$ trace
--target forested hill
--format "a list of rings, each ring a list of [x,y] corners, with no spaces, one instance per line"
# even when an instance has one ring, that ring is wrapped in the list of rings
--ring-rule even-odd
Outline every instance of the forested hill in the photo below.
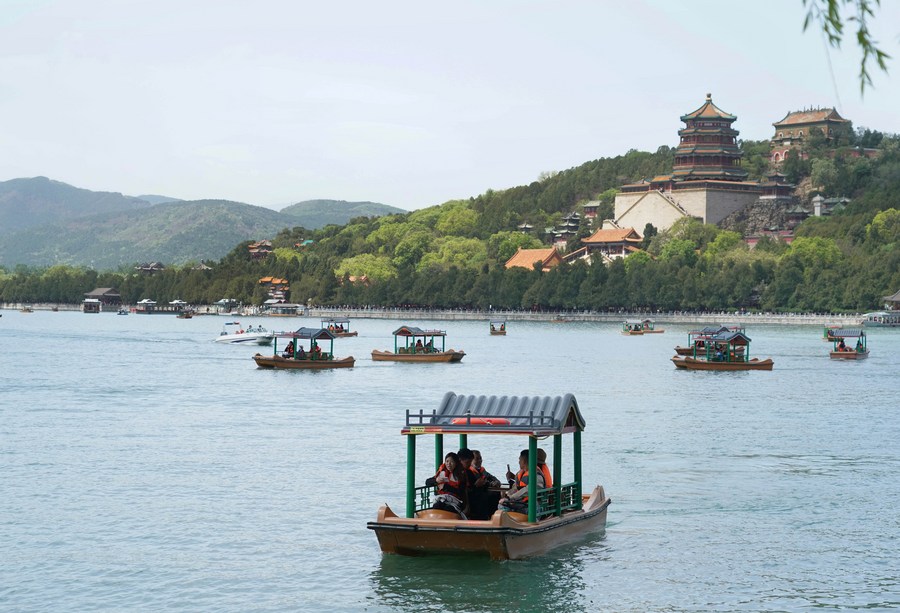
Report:
[[[79,188],[43,177],[13,179],[0,183],[0,236],[7,236],[26,229],[100,213],[137,211],[152,206],[149,202],[119,193],[107,192],[97,192]]]
[[[138,262],[159,261],[168,264],[179,264],[223,257],[237,244],[250,239],[260,240],[274,235],[286,227],[296,226],[296,219],[266,208],[220,200],[167,202],[135,211],[125,211],[75,218],[51,225],[47,224],[4,237],[0,244],[0,262],[24,262],[33,265],[51,265],[56,264],[89,265],[97,269],[115,269]]]
[[[299,202],[281,209],[281,213],[297,217],[299,225],[309,229],[318,229],[330,224],[343,225],[355,217],[375,217],[385,215],[407,213],[403,209],[369,201],[351,202],[340,200],[317,199]]]

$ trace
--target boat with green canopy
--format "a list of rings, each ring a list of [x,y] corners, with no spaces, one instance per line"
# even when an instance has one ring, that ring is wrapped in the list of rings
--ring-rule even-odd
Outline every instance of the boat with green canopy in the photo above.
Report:
[[[350,331],[350,319],[347,317],[333,317],[329,318],[323,318],[321,321],[322,328],[328,329],[331,332],[338,338],[347,337],[354,337],[358,335],[358,331]]]
[[[692,356],[676,355],[670,359],[678,369],[699,370],[733,371],[742,370],[772,370],[774,363],[770,357],[762,360],[755,358],[750,358],[749,353],[750,338],[740,331],[725,330],[704,339],[705,343],[703,353],[697,352]]]
[[[276,334],[274,339],[273,356],[264,356],[258,353],[252,356],[259,368],[274,369],[295,369],[316,370],[354,367],[355,359],[351,356],[343,358],[335,358],[333,350],[335,335],[325,328],[319,329],[302,327],[292,332],[283,332]],[[330,341],[330,348],[326,351],[322,350],[321,341]],[[280,338],[283,349],[282,354],[278,353]],[[301,341],[306,340],[309,344],[308,351]]]
[[[490,335],[506,335],[506,328],[507,328],[505,320],[490,320]]]
[[[465,355],[463,350],[447,349],[445,345],[446,332],[441,330],[426,330],[411,326],[402,326],[392,333],[394,337],[394,351],[372,350],[372,361],[423,362],[460,362]]]
[[[405,517],[398,516],[386,503],[379,508],[376,520],[366,525],[375,532],[383,553],[414,555],[429,553],[470,553],[487,555],[496,560],[525,558],[541,554],[605,528],[609,500],[602,485],[595,485],[588,494],[583,493],[581,434],[586,425],[573,394],[553,397],[467,396],[447,392],[437,410],[412,412],[408,410],[401,434],[407,437],[407,457]],[[453,512],[432,507],[431,496],[436,492],[432,486],[418,486],[416,476],[417,441],[424,436],[434,437],[434,467],[440,467],[444,456],[443,448],[445,435],[458,436],[460,448],[467,448],[470,436],[488,436],[526,437],[528,446],[527,461],[528,475],[538,474],[538,440],[552,437],[552,487],[537,489],[537,479],[529,479],[527,486],[527,514],[496,509],[488,520],[468,520]],[[563,481],[563,435],[571,441],[567,446],[571,456],[572,475],[568,482]]]
[[[861,329],[849,329],[837,328],[832,330],[833,342],[833,347],[829,354],[832,359],[853,360],[857,360],[867,358],[869,354],[867,345],[865,332]],[[856,339],[856,343],[851,347],[853,339]],[[846,343],[847,339],[850,339],[851,343]]]

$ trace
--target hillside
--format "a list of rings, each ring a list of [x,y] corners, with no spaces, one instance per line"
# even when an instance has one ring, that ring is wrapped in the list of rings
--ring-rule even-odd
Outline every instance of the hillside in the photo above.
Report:
[[[61,224],[45,225],[8,236],[0,243],[0,261],[5,267],[18,264],[41,265],[65,264],[90,266],[97,269],[115,269],[122,265],[142,261],[159,261],[169,264],[221,258],[241,242],[271,237],[284,228],[296,225],[295,219],[272,210],[246,204],[217,200],[201,200],[160,204],[135,211],[108,213],[67,220]]]
[[[0,183],[0,236],[7,235],[27,229],[95,214],[136,211],[148,208],[151,204],[146,201],[114,192],[96,192],[79,188],[43,177],[13,179]]]
[[[358,217],[374,217],[395,214],[403,214],[408,211],[394,207],[369,201],[353,202],[338,200],[317,199],[300,202],[283,208],[281,213],[299,218],[299,225],[309,229],[318,229],[330,224],[339,225],[345,224],[351,219]]]

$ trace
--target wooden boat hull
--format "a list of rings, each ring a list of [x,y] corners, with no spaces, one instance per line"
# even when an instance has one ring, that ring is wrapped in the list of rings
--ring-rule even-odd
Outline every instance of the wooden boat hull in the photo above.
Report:
[[[628,331],[623,330],[621,333],[624,335],[643,335],[645,332],[642,330],[636,331],[632,330],[628,330]]]
[[[333,360],[316,360],[302,359],[298,360],[276,356],[264,356],[258,353],[252,357],[260,368],[271,369],[291,369],[316,370],[340,368],[349,368],[354,366],[355,360],[352,356]]]
[[[676,354],[680,356],[693,356],[693,347],[676,346],[675,349]]]
[[[503,336],[507,335],[505,330],[490,330],[490,335]]]
[[[554,548],[579,539],[591,533],[605,530],[607,511],[610,501],[601,486],[596,486],[590,495],[583,495],[583,510],[564,513],[561,517],[552,517],[533,524],[529,523],[519,514],[496,511],[490,520],[481,521],[440,518],[400,518],[386,505],[381,505],[376,522],[368,522],[367,528],[375,530],[382,552],[406,555],[418,555],[432,553],[467,553],[489,555],[493,560],[520,559],[540,555]]]
[[[868,350],[861,352],[854,350],[849,351],[830,351],[830,358],[834,359],[853,360],[857,360],[867,358],[869,354]]]
[[[459,351],[451,350],[433,353],[402,354],[398,354],[388,351],[372,350],[372,361],[418,362],[460,362],[465,355],[465,351]]]
[[[654,329],[650,330],[644,330],[643,333],[646,334],[664,333],[666,329]]]
[[[331,330],[332,334],[336,337],[342,338],[349,337],[355,337],[358,335],[358,331],[346,332],[338,332]]]
[[[704,359],[698,359],[688,356],[676,356],[671,358],[671,360],[677,368],[693,370],[730,371],[753,370],[772,370],[774,363],[770,357],[763,360],[757,358],[753,358],[746,362],[726,362],[708,361]]]

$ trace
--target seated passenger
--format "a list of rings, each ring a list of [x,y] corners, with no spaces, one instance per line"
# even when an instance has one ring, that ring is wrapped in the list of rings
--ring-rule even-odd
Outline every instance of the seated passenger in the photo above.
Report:
[[[415,345],[415,349],[416,353],[421,352],[425,349],[424,348],[423,344],[420,338],[416,343]]]
[[[527,449],[521,452],[519,458],[519,470],[514,477],[509,490],[501,496],[498,506],[498,510],[523,513],[527,513],[528,509],[528,488],[530,477],[528,470],[528,461],[529,453]],[[543,489],[545,486],[542,472],[538,469],[535,476],[537,489]],[[510,477],[512,474],[509,470],[506,477]]]
[[[840,351],[844,351],[846,350],[846,346],[845,343],[843,339],[841,339],[838,345],[838,350]]]
[[[548,465],[546,463],[547,454],[543,449],[539,448],[537,451],[537,467],[542,473],[544,479],[545,487],[549,488],[553,487],[552,475]]]
[[[282,354],[282,357],[286,358],[290,358],[294,356],[294,347],[293,343],[289,343],[285,349]]]
[[[488,520],[497,509],[501,492],[490,489],[500,487],[500,480],[486,471],[482,465],[482,454],[477,450],[461,449],[458,454],[465,465],[464,456],[472,455],[471,463],[468,468],[468,492],[470,509],[469,518],[476,520]]]
[[[433,345],[433,340],[429,340],[425,345],[425,351],[430,353],[435,351]]]
[[[458,454],[451,452],[445,455],[444,462],[439,468],[434,477],[426,480],[426,485],[432,485],[436,488],[432,508],[458,513],[462,519],[467,519],[465,514],[466,500],[466,475]]]
[[[296,354],[296,359],[301,360],[306,359],[307,355],[304,348],[300,346]]]

